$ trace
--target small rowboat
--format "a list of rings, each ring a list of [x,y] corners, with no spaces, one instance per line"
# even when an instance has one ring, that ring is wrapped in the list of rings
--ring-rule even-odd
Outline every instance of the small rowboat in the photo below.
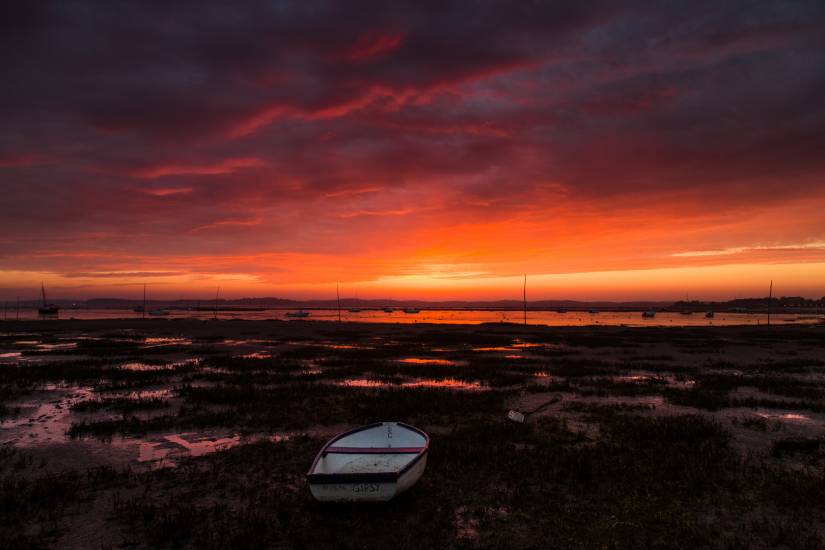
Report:
[[[400,422],[379,422],[340,434],[329,441],[316,457],[307,475],[311,492],[318,501],[387,501],[408,489],[419,480],[425,470],[429,440],[428,434],[414,427]]]

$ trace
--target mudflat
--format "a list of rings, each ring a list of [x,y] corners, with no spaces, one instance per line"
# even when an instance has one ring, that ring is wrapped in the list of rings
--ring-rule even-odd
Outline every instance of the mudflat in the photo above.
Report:
[[[815,548],[825,544],[825,326],[646,328],[525,326],[499,323],[472,325],[134,319],[2,322],[0,330],[0,547],[74,547],[487,548],[698,548]],[[427,431],[432,439],[427,470],[420,482],[402,497],[381,505],[323,505],[313,500],[303,478],[316,452],[332,434],[381,419],[404,421]],[[526,413],[524,424],[507,421],[509,409]]]

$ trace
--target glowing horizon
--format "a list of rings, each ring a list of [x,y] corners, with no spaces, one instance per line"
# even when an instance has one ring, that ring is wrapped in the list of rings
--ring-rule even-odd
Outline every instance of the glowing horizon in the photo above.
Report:
[[[0,300],[34,299],[43,280],[52,298],[137,297],[146,283],[156,298],[224,296],[316,299],[333,297],[339,283],[348,297],[436,300],[519,299],[522,273],[529,274],[529,299],[630,300],[726,299],[765,295],[771,278],[777,295],[825,296],[825,108],[821,99],[825,12],[815,6],[749,6],[746,18],[730,7],[650,6],[599,7],[458,3],[433,12],[426,6],[376,3],[363,11],[260,2],[244,10],[215,1],[209,8],[95,5],[84,11],[57,4],[9,6],[1,24],[12,55],[0,62],[6,84],[0,92],[0,188]],[[140,40],[120,40],[99,30],[115,28]]]

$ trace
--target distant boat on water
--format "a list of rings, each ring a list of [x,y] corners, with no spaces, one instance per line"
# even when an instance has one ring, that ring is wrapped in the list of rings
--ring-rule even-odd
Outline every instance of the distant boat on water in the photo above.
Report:
[[[302,310],[298,310],[300,311],[296,311],[292,312],[292,311],[286,313],[286,317],[293,318],[304,318],[309,317],[310,313]]]
[[[148,313],[151,316],[167,316],[170,314],[168,310],[164,309],[152,309],[154,310],[149,310]]]
[[[383,308],[383,311],[387,313],[391,313],[395,310],[394,309],[390,307],[387,307]]]
[[[708,311],[705,315],[706,318],[711,319],[715,318],[715,313],[712,311]]]
[[[146,286],[144,283],[143,294],[143,304],[135,307],[133,308],[133,312],[138,313],[145,313],[146,311]]]
[[[656,314],[656,311],[650,310],[642,312],[642,317],[645,318],[650,319],[655,318]]]
[[[409,308],[404,308],[404,313],[409,314],[415,314],[420,313],[420,309],[411,307],[407,307]]]
[[[600,310],[598,309],[591,309],[587,312],[590,314],[599,314],[600,312]]]
[[[59,307],[56,305],[47,303],[46,298],[45,288],[43,283],[41,283],[41,295],[42,299],[41,304],[38,308],[38,313],[41,315],[57,315],[59,311]]]

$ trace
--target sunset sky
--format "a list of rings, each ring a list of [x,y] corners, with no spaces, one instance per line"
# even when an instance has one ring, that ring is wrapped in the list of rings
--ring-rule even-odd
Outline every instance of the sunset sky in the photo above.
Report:
[[[35,298],[43,280],[54,298],[137,297],[147,283],[154,297],[209,297],[219,285],[223,296],[333,297],[339,281],[344,295],[364,298],[481,299],[519,298],[522,274],[528,273],[531,299],[717,299],[766,295],[770,278],[781,295],[825,296],[825,4],[821,2],[622,2],[446,1],[142,2],[54,0],[0,3],[0,299]]]

